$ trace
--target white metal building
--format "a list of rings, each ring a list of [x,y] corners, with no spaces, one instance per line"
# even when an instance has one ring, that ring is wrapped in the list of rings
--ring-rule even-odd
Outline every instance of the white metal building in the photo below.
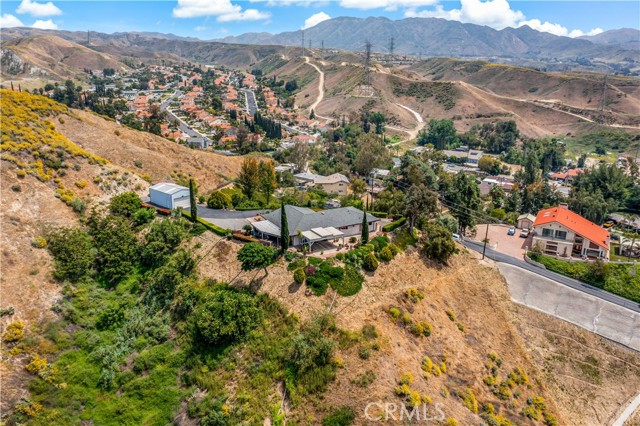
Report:
[[[190,208],[189,192],[189,188],[172,183],[159,183],[150,187],[149,194],[151,204],[157,205],[157,206],[173,210],[179,207],[186,209]]]

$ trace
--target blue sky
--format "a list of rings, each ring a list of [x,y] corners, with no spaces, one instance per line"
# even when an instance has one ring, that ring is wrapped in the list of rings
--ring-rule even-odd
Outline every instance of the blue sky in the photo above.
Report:
[[[139,31],[163,32],[206,39],[211,39],[248,32],[272,32],[291,31],[310,26],[325,19],[343,16],[367,17],[372,16],[385,16],[391,19],[401,19],[407,17],[438,17],[489,26],[497,29],[526,25],[558,35],[575,36],[598,33],[605,30],[623,27],[639,28],[640,18],[640,1],[550,1],[469,0],[451,1],[424,0],[232,0],[96,1],[46,1],[22,0],[18,1],[1,1],[0,6],[0,27],[29,26],[48,29],[85,30],[89,29],[100,32]]]

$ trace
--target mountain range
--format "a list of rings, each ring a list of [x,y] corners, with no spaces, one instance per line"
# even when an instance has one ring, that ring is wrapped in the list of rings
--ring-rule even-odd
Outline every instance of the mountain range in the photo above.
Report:
[[[389,52],[390,40],[394,39],[394,53],[433,56],[478,57],[508,57],[524,59],[560,58],[573,57],[597,58],[609,55],[618,50],[639,49],[640,30],[626,29],[606,32],[594,37],[578,38],[561,37],[544,32],[537,31],[527,26],[497,30],[490,27],[436,18],[412,18],[393,20],[383,17],[370,17],[365,19],[349,17],[341,17],[324,21],[308,29],[276,34],[264,33],[248,33],[237,36],[229,36],[222,39],[225,43],[290,45],[300,45],[304,34],[305,45],[311,41],[313,47],[320,47],[323,42],[324,47],[351,50],[363,50],[366,39],[371,42],[373,51]]]

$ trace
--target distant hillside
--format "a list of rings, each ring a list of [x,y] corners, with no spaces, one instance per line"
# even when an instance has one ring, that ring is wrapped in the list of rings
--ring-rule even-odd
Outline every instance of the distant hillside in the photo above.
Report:
[[[381,17],[359,18],[341,17],[325,21],[304,31],[305,40],[311,40],[316,47],[323,41],[325,47],[353,50],[363,50],[366,38],[372,43],[373,50],[379,52],[388,52],[390,40],[393,36],[396,53],[433,56],[478,57],[546,58],[560,58],[580,56],[592,58],[608,54],[608,49],[585,40],[562,37],[534,30],[527,26],[516,28],[506,28],[499,31],[489,27],[434,18],[411,18],[399,20],[392,20]],[[303,30],[270,35],[266,33],[249,33],[238,36],[225,37],[222,41],[230,43],[257,44],[300,45]]]
[[[626,49],[640,50],[640,30],[629,28],[623,28],[621,29],[609,30],[593,36],[583,36],[579,38],[590,41],[596,44],[620,46]]]
[[[0,61],[3,74],[37,76],[59,79],[73,78],[85,68],[95,69],[112,68],[125,71],[128,67],[118,59],[106,53],[101,53],[79,44],[53,35],[35,35],[9,40],[3,40],[0,52]]]

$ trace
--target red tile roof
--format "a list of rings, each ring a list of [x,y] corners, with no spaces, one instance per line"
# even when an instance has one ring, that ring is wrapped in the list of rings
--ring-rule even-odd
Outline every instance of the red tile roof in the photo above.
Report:
[[[609,250],[609,232],[605,229],[575,213],[564,207],[555,207],[539,211],[534,222],[534,226],[543,225],[556,222],[562,225],[598,245]]]

